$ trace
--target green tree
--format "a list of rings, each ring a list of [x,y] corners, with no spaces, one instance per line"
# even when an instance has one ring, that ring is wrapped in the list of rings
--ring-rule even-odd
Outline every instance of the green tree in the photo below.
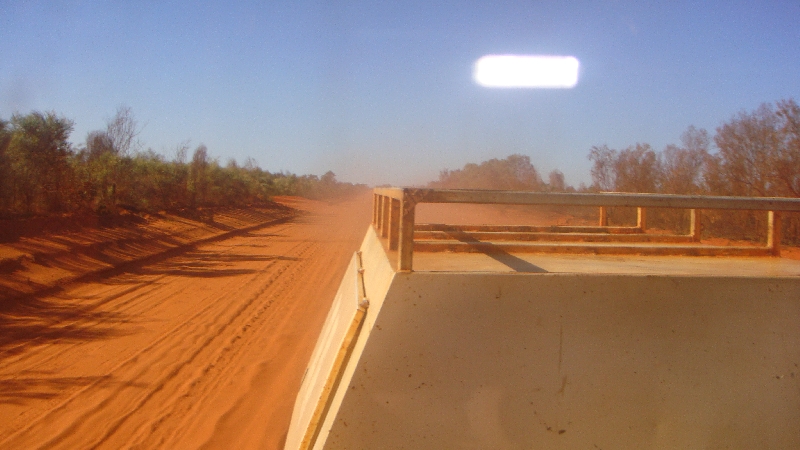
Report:
[[[189,170],[188,185],[189,199],[189,207],[195,207],[203,204],[207,201],[209,183],[208,174],[209,158],[206,146],[201,144],[194,151]]]
[[[513,154],[504,159],[491,159],[478,164],[468,163],[461,169],[441,171],[437,181],[430,183],[430,187],[447,188],[478,189],[511,190],[540,190],[544,189],[544,184],[536,168],[532,165],[527,155]]]
[[[12,135],[8,122],[0,119],[0,214],[8,214],[10,206],[11,188],[11,178],[10,165],[7,156],[7,150],[11,141]]]
[[[12,135],[8,150],[16,197],[21,200],[23,212],[58,212],[65,209],[72,175],[69,161],[72,151],[68,138],[73,128],[73,122],[52,112],[45,113],[32,112],[26,115],[15,114],[11,119]]]
[[[96,211],[103,213],[117,213],[117,192],[122,161],[112,139],[106,131],[93,131],[88,134],[86,140],[86,152],[84,160],[85,174],[85,191]]]

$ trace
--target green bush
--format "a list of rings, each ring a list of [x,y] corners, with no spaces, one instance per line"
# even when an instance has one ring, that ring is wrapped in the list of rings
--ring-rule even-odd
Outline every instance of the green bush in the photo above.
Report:
[[[312,175],[299,176],[289,173],[272,173],[260,169],[251,158],[242,167],[233,159],[224,166],[210,156],[206,147],[201,145],[195,149],[191,161],[185,162],[186,147],[182,147],[173,161],[148,149],[143,151],[134,137],[139,133],[129,108],[120,108],[105,130],[89,132],[84,147],[73,149],[68,140],[73,126],[72,122],[53,113],[32,112],[26,115],[14,115],[9,123],[0,119],[0,217],[15,217],[91,210],[102,215],[115,215],[122,209],[150,212],[218,206],[243,206],[263,204],[275,195],[296,195],[314,198],[329,198],[365,189],[366,186],[338,182],[331,171],[320,177]]]

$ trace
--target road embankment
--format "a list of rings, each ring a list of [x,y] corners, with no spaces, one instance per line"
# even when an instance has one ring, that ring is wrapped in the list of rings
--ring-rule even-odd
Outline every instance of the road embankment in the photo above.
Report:
[[[22,221],[16,222],[4,221],[4,239],[0,241],[0,302],[7,302],[19,297],[52,293],[69,283],[111,274],[131,264],[142,264],[178,254],[200,244],[227,238],[265,226],[282,222],[295,216],[297,210],[279,203],[249,208],[224,208],[208,209],[186,213],[162,213],[154,215],[127,215],[110,226],[101,226],[98,221],[72,217],[72,224],[63,218],[58,218],[60,231],[49,231],[44,227]],[[30,226],[40,230],[11,230]]]

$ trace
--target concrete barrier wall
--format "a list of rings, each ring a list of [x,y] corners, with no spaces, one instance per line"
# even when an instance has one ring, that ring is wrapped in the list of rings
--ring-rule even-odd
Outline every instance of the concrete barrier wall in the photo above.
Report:
[[[371,229],[364,244],[367,290],[371,303],[365,324],[315,448],[338,449],[375,448],[541,448],[636,449],[661,448],[800,448],[800,277],[744,277],[607,274],[495,273],[393,273]]]
[[[311,422],[314,411],[321,399],[324,386],[334,366],[334,362],[358,307],[358,273],[357,255],[354,255],[339,287],[307,368],[295,404],[285,445],[286,449],[299,449]],[[344,377],[340,384],[345,387],[353,372],[390,285],[394,276],[394,272],[389,263],[374,230],[370,227],[361,247],[364,270],[364,280],[366,297],[370,302],[362,332],[358,337],[349,365],[344,368]],[[344,390],[334,393],[331,411],[336,411],[344,394]],[[332,414],[317,441],[324,442],[333,419]]]
[[[397,274],[351,379],[324,448],[744,448],[800,448],[800,279],[525,274]]]
[[[307,430],[311,423],[314,411],[321,398],[324,386],[334,365],[338,350],[341,346],[348,328],[354,317],[358,306],[357,268],[357,258],[355,254],[351,260],[322,329],[302,382],[301,389],[296,400],[291,423],[287,436],[286,448],[299,448]]]

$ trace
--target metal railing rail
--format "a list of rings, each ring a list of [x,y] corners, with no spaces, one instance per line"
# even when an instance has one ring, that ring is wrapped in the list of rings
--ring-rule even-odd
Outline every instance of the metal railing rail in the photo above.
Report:
[[[400,188],[374,188],[372,224],[381,238],[387,238],[389,250],[397,250],[397,268],[401,271],[412,271],[413,261],[416,204],[425,203],[458,203],[524,205],[593,206],[600,208],[599,227],[608,227],[607,207],[637,207],[637,227],[643,232],[646,227],[646,208],[690,209],[690,235],[698,242],[700,234],[700,210],[737,210],[766,211],[768,215],[767,247],[771,255],[780,256],[780,212],[800,212],[800,198],[697,196],[657,194],[601,193],[549,193],[508,191]]]

